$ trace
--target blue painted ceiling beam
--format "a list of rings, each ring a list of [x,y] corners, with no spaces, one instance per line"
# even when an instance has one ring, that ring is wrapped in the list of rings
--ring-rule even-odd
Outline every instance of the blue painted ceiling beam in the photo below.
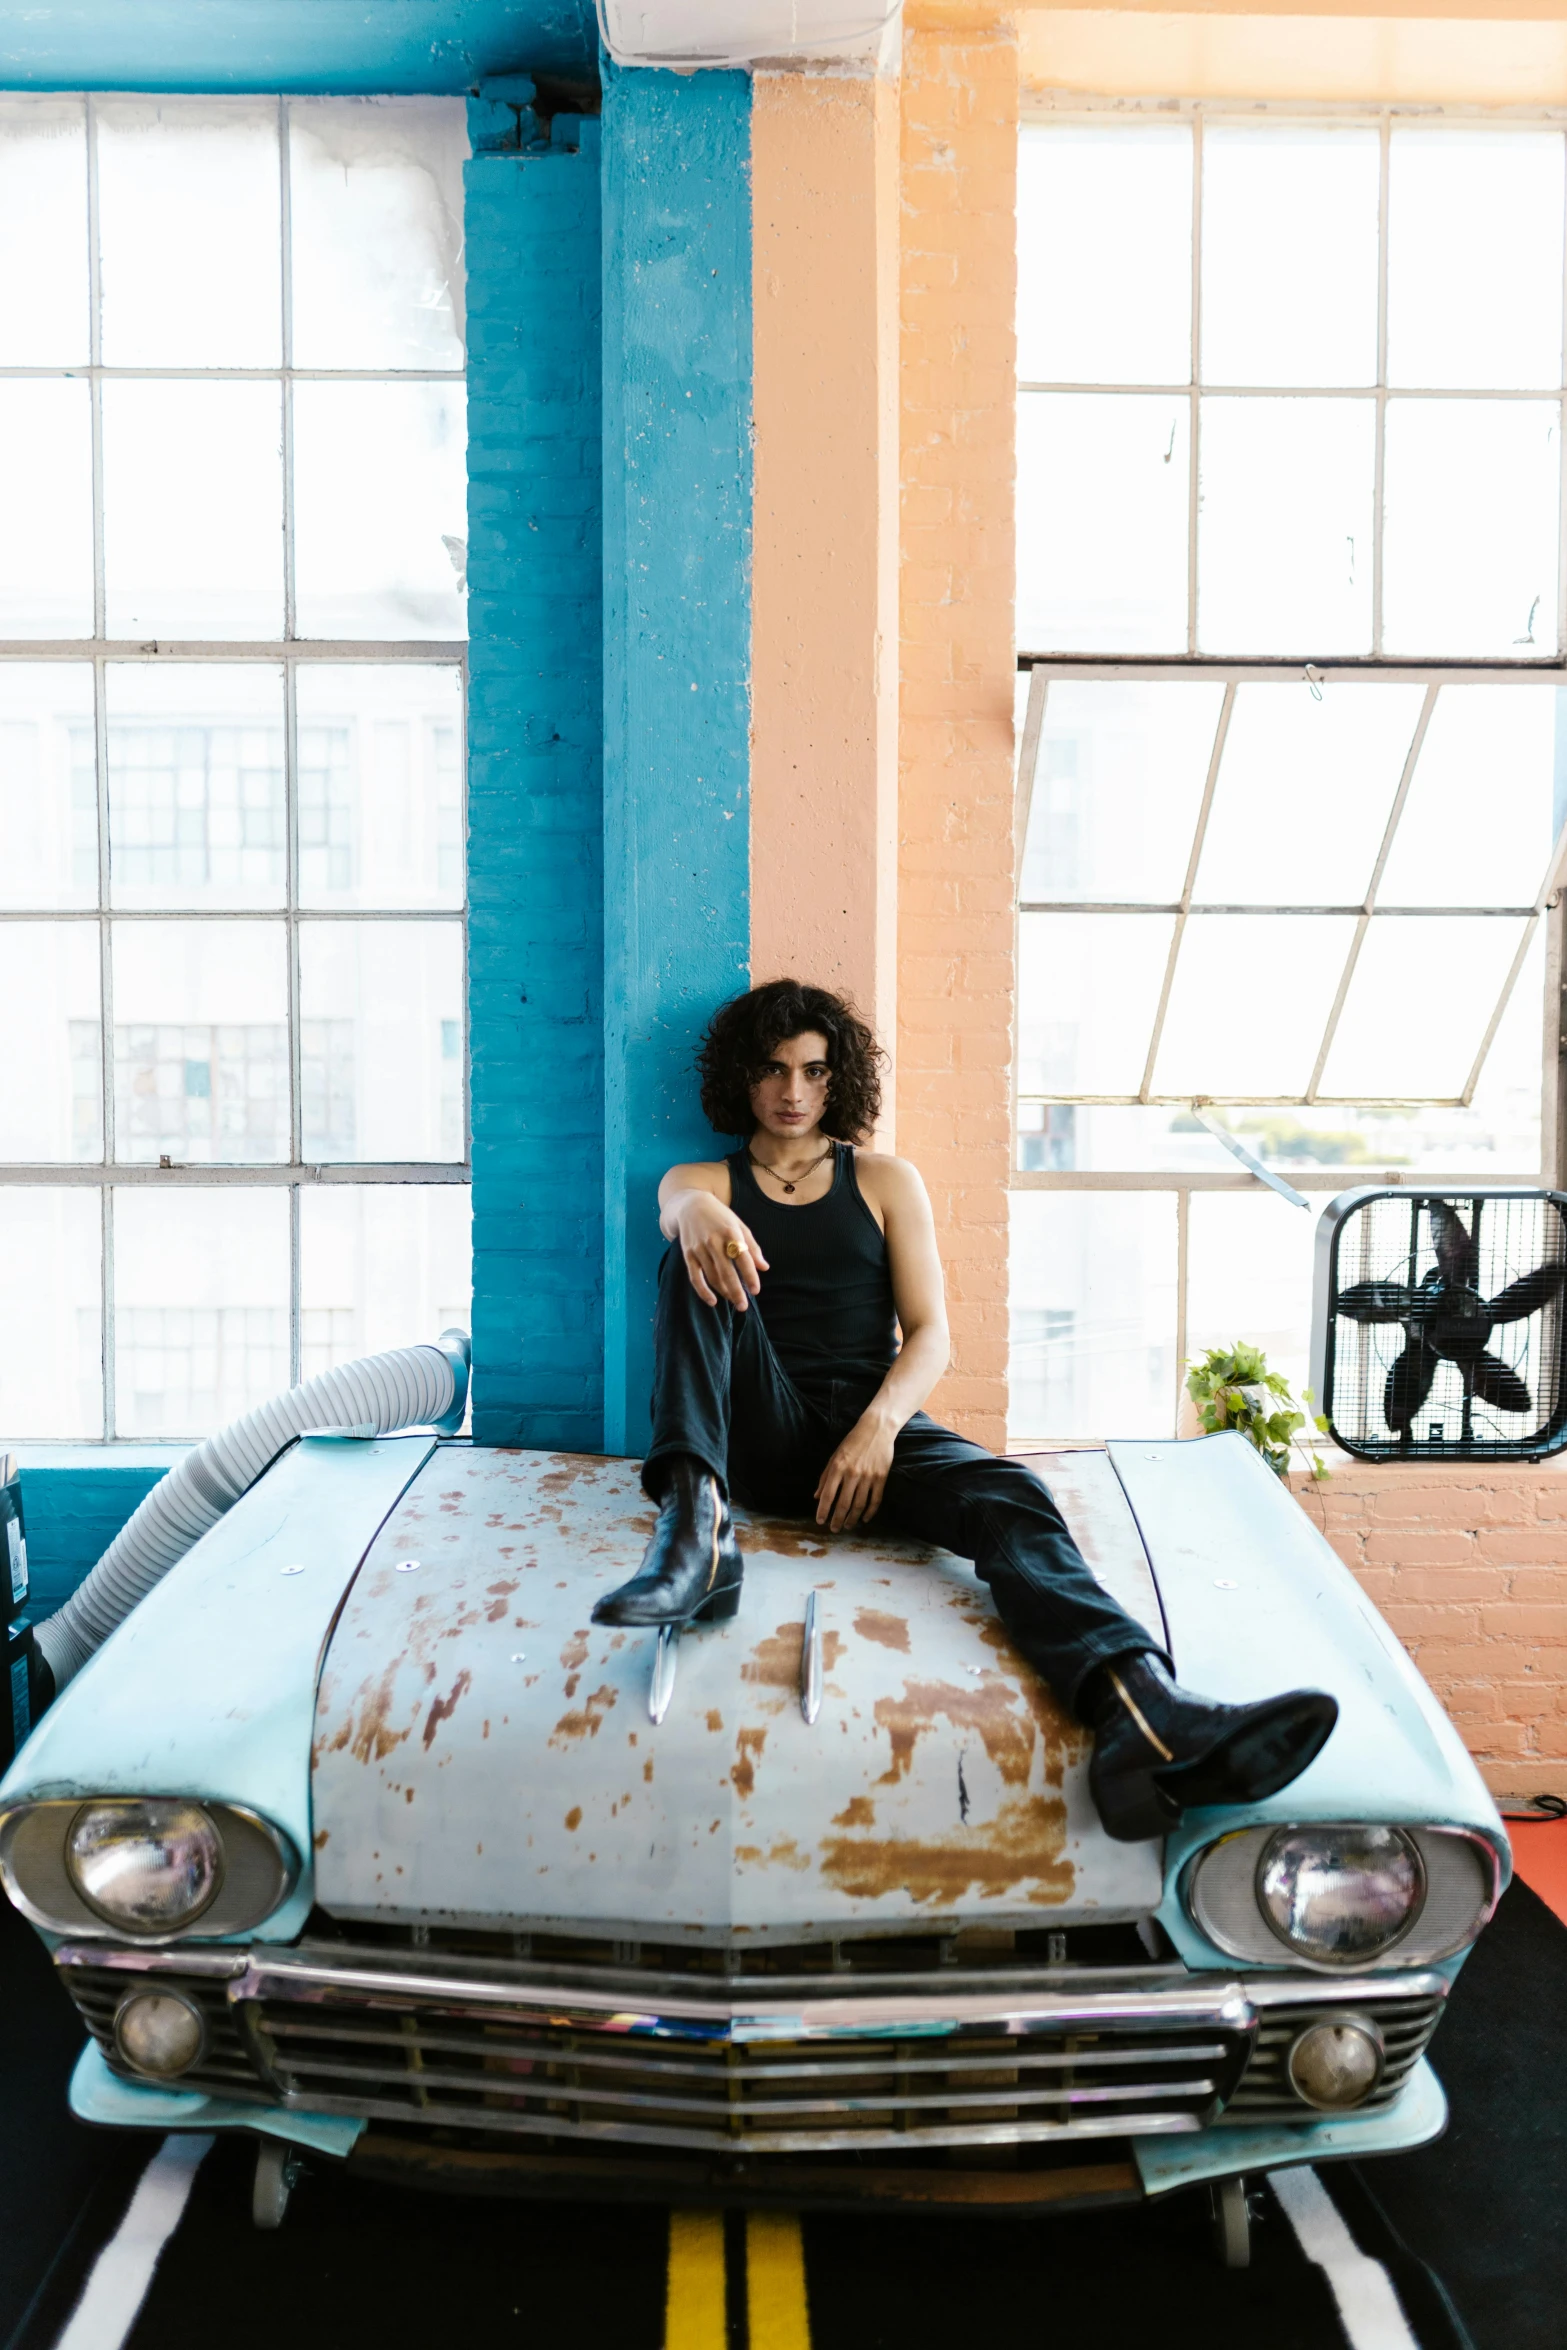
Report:
[[[597,41],[593,0],[58,0],[35,6],[0,0],[0,86],[12,88],[381,93],[462,93],[486,76],[518,70],[596,81]]]

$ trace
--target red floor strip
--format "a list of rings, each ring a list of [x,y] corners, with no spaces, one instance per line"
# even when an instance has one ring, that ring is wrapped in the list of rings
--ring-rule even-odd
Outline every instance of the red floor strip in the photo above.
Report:
[[[1562,1922],[1567,1925],[1567,1821],[1525,1822],[1509,1820],[1506,1827],[1512,1844],[1516,1873]]]

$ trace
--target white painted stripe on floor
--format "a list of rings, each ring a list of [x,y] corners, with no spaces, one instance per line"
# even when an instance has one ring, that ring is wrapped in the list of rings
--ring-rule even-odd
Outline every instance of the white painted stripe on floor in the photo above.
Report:
[[[120,2350],[136,2320],[163,2250],[180,2223],[199,2167],[214,2142],[211,2135],[170,2135],[148,2163],[116,2233],[99,2254],[72,2315],[56,2343],[55,2350]]]
[[[1268,2173],[1268,2182],[1306,2257],[1325,2271],[1351,2350],[1419,2350],[1385,2266],[1360,2252],[1344,2220],[1315,2171],[1308,2167]]]

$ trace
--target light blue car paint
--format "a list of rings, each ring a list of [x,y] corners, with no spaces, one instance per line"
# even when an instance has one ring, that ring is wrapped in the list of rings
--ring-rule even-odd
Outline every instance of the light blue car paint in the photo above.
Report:
[[[197,2093],[133,2085],[112,2073],[96,2043],[90,2041],[79,2059],[70,2083],[69,2100],[72,2112],[82,2121],[103,2126],[208,2132],[241,2126],[329,2156],[346,2157],[367,2125],[359,2118],[276,2109]]]
[[[1182,2137],[1133,2139],[1132,2147],[1145,2191],[1150,2197],[1214,2179],[1333,2159],[1353,2159],[1412,2150],[1440,2136],[1448,2119],[1446,2096],[1427,2058],[1420,2058],[1395,2104],[1379,2113],[1295,2124],[1257,2127],[1221,2126]]]
[[[430,1436],[400,1436],[347,1445],[296,1444],[171,1570],[59,1696],[0,1783],[0,1807],[21,1800],[121,1793],[187,1795],[249,1807],[287,1835],[300,1861],[300,1877],[289,1900],[259,1927],[232,1939],[292,1941],[309,1915],[313,1887],[309,1757],[316,1687],[325,1647],[340,1606],[375,1533],[435,1446]]]
[[[1166,1891],[1157,1917],[1187,1966],[1233,1968],[1198,1931],[1179,1898],[1186,1865],[1203,1848],[1238,1824],[1346,1819],[1455,1826],[1483,1836],[1498,1853],[1503,1887],[1511,1871],[1510,1847],[1491,1797],[1458,1735],[1391,1631],[1302,1509],[1279,1510],[1277,1482],[1250,1443],[1231,1432],[1198,1441],[1110,1444],[1109,1455],[1137,1519],[1157,1579],[1178,1675],[1212,1697],[1236,1701],[1299,1685],[1327,1688],[1340,1702],[1339,1724],[1313,1765],[1278,1795],[1243,1809],[1192,1810],[1166,1844]],[[1439,1968],[1452,1977],[1462,1961],[1454,1958]]]

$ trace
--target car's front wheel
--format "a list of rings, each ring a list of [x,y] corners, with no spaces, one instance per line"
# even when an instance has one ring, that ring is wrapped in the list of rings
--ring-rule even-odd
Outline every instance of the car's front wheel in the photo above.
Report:
[[[252,2196],[252,2220],[257,2229],[275,2230],[282,2225],[292,2191],[302,2167],[298,2151],[286,2142],[270,2138],[264,2140],[258,2149]]]
[[[1251,2264],[1251,2220],[1245,2180],[1239,2176],[1216,2182],[1212,2188],[1212,2240],[1215,2254],[1222,2267],[1233,2270],[1244,2269]]]

